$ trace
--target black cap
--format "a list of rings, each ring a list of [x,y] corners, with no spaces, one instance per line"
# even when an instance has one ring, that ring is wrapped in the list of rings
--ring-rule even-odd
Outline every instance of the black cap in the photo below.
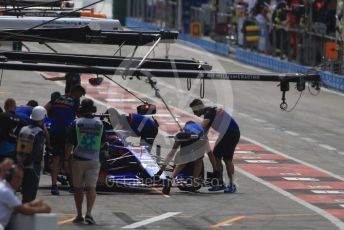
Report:
[[[95,106],[93,101],[94,100],[90,99],[87,98],[82,100],[81,105],[79,111],[81,113],[95,113],[97,110],[96,106]]]

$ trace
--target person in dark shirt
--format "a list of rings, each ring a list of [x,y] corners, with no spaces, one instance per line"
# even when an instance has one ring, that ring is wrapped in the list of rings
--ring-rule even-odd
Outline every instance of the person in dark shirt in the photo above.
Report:
[[[224,190],[225,193],[232,193],[236,192],[236,186],[233,182],[234,169],[233,158],[234,152],[240,138],[240,130],[238,124],[230,114],[224,110],[220,108],[214,107],[206,107],[200,99],[194,99],[190,104],[191,110],[192,108],[194,114],[200,117],[200,116],[204,115],[204,119],[201,123],[207,134],[210,128],[211,128],[218,132],[219,136],[216,142],[213,152],[215,157],[217,169],[218,172],[216,173],[221,183],[210,188],[209,191],[215,191]],[[223,169],[221,160],[223,160],[226,166],[227,172],[229,179],[229,186],[225,187],[223,183]]]
[[[22,120],[19,116],[15,114],[16,108],[16,103],[14,99],[9,98],[5,101],[4,106],[5,112],[0,114],[0,162],[5,158],[10,158],[16,161],[16,147],[17,137],[19,132],[21,128],[27,124],[24,120]]]
[[[51,171],[52,182],[52,186],[51,191],[52,195],[59,195],[59,191],[57,185],[57,179],[59,168],[60,159],[64,155],[66,128],[75,120],[77,111],[79,107],[79,103],[80,99],[85,94],[85,90],[81,85],[77,85],[72,88],[70,93],[61,96],[54,101],[49,102],[45,107],[47,110],[51,120],[50,131],[49,129],[50,134],[52,153],[53,157]]]
[[[41,76],[46,80],[55,81],[59,81],[64,80],[66,81],[65,88],[65,92],[66,94],[70,93],[72,88],[77,85],[81,85],[81,80],[80,75],[79,73],[69,72],[70,73],[66,73],[65,76],[50,77],[46,77],[46,76],[42,74]]]

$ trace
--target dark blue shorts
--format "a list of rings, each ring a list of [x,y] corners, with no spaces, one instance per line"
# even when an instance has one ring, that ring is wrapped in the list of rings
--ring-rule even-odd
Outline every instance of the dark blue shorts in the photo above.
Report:
[[[228,160],[232,161],[235,149],[240,139],[240,131],[238,130],[231,131],[233,130],[229,131],[221,138],[221,136],[220,136],[215,145],[214,150],[214,154],[215,158],[220,159]]]
[[[50,140],[52,148],[52,154],[53,156],[57,156],[64,157],[64,152],[66,140],[66,138],[64,134],[56,135],[58,134],[50,134]]]

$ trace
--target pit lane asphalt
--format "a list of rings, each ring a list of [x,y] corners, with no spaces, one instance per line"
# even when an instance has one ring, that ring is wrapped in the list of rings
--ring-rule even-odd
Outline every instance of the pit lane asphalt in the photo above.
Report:
[[[240,173],[237,172],[238,194],[209,193],[203,188],[201,194],[192,194],[180,192],[173,188],[170,197],[164,197],[159,192],[152,190],[119,191],[109,194],[98,194],[93,214],[98,226],[80,226],[69,223],[75,212],[73,198],[66,190],[58,197],[51,196],[47,188],[50,184],[49,177],[42,176],[39,197],[45,200],[53,207],[53,211],[59,215],[60,221],[60,229],[80,229],[86,227],[90,229],[118,229],[136,222],[142,221],[171,212],[180,212],[179,214],[142,226],[147,229],[208,229],[222,223],[222,228],[233,229],[337,229],[333,224],[320,215]],[[243,82],[213,81],[206,84],[205,96],[211,102],[221,104],[231,111],[238,121],[244,136],[257,141],[295,158],[299,159],[340,176],[344,176],[344,171],[342,165],[344,148],[343,137],[343,96],[324,91],[317,97],[311,96],[305,91],[301,100],[294,111],[290,113],[281,112],[279,108],[281,95],[276,83]],[[52,91],[58,90],[62,91],[63,87],[52,82],[45,81],[36,73],[30,72],[4,71],[4,78],[0,88],[1,104],[6,97],[14,97],[21,105],[30,99],[37,99],[41,105],[47,102]],[[197,97],[199,88],[194,85],[191,92],[186,91],[186,80],[178,81],[170,79],[158,80],[158,85],[169,104],[189,112],[188,104],[191,99],[191,94]],[[221,59],[217,60],[216,56],[208,56],[205,52],[194,51],[187,47],[176,45],[170,51],[174,56],[183,57],[193,57],[214,64],[214,70],[254,72],[261,70]],[[89,47],[63,44],[52,46],[61,52],[79,52],[91,54],[95,52],[110,54],[116,50],[94,45]],[[149,86],[140,81],[118,81],[135,90],[154,97]],[[287,92],[287,101],[291,106],[297,99],[298,93],[291,88],[291,92]],[[33,50],[43,50],[42,46],[30,45]],[[168,143],[164,137],[159,137],[156,142]],[[163,145],[163,152],[165,155],[168,147]],[[210,169],[208,161],[205,166]],[[160,53],[157,49],[156,56]],[[179,91],[183,89],[184,93]]]

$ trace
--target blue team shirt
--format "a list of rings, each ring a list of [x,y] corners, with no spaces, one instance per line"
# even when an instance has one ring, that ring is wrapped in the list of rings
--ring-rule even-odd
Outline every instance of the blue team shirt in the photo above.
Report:
[[[67,127],[74,121],[76,117],[76,113],[79,106],[79,100],[73,98],[67,95],[63,95],[57,99],[53,102],[52,103],[50,111],[51,121],[50,131],[51,133],[56,135],[61,134],[65,134],[66,130]]]
[[[186,132],[188,132],[195,135],[203,136],[204,134],[204,130],[202,126],[200,124],[196,123],[188,123],[188,125],[187,123],[183,129]]]
[[[29,124],[32,124],[32,121],[30,120],[30,116],[32,112],[33,108],[30,106],[20,106],[16,108],[16,114],[26,122]]]
[[[136,134],[140,136],[141,132],[145,129],[150,128],[156,125],[155,121],[151,118],[150,117],[134,113],[130,113],[132,114],[129,114],[129,123],[131,128]]]

